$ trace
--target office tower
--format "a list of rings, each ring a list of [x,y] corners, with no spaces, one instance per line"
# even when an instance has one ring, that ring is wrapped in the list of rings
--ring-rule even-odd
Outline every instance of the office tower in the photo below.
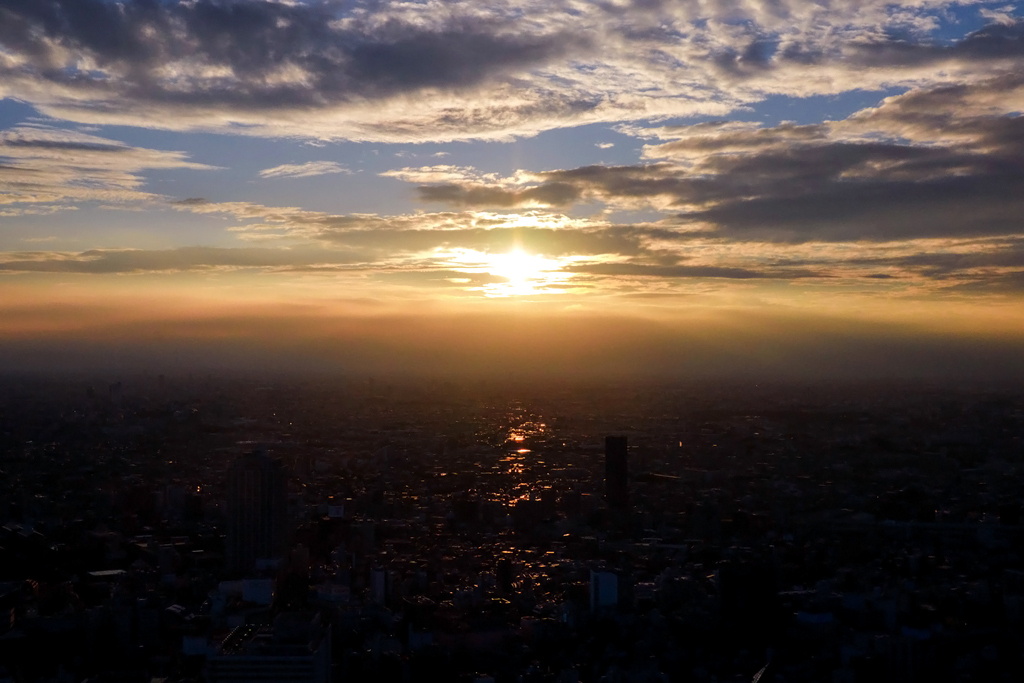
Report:
[[[251,571],[257,561],[284,557],[287,549],[287,473],[282,461],[269,457],[265,451],[257,451],[234,460],[229,469],[227,483],[226,558],[230,571],[243,574]]]
[[[372,568],[370,575],[370,593],[372,602],[383,605],[387,600],[388,592],[388,579],[387,572],[382,568]]]
[[[514,568],[510,557],[503,557],[497,560],[495,572],[497,585],[504,594],[511,594],[514,589],[514,579],[515,577]]]
[[[627,436],[607,436],[605,441],[606,457],[606,496],[609,507],[619,510],[628,510],[628,476],[627,453]]]
[[[591,611],[598,612],[614,608],[618,603],[618,578],[616,574],[611,572],[592,571],[590,573],[590,603]]]

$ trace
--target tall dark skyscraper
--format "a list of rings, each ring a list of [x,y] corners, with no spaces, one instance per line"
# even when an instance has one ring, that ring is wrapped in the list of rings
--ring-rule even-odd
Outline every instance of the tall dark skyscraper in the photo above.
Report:
[[[628,472],[627,449],[627,436],[607,436],[605,445],[606,451],[606,496],[609,506],[614,509],[623,510],[628,509]]]
[[[266,452],[257,451],[240,457],[231,464],[227,478],[226,560],[231,571],[241,573],[250,572],[258,559],[282,558],[287,550],[288,533],[287,500],[287,472],[282,460],[271,458]]]

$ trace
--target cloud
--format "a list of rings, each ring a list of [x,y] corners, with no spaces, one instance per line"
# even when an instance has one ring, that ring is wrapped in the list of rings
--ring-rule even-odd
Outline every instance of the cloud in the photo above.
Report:
[[[380,176],[393,178],[412,183],[438,183],[468,181],[479,181],[497,182],[500,178],[495,174],[481,174],[473,167],[466,167],[451,165],[435,165],[416,168],[408,167],[381,172]]]
[[[657,283],[686,280],[787,281],[834,286],[844,282],[874,280],[879,291],[891,291],[894,286],[934,291],[966,283],[1000,279],[1023,266],[1021,258],[1024,235],[978,237],[950,235],[921,237],[889,234],[870,241],[863,236],[871,231],[862,227],[850,241],[840,241],[835,233],[809,234],[795,240],[771,231],[743,233],[735,228],[694,227],[689,219],[670,216],[656,222],[620,224],[593,218],[575,218],[538,209],[507,214],[490,211],[421,212],[397,215],[358,214],[338,215],[245,203],[213,203],[198,200],[176,205],[179,210],[230,215],[242,222],[232,230],[242,237],[267,242],[296,239],[323,244],[329,251],[319,259],[329,265],[332,249],[349,254],[366,273],[395,269],[424,272],[451,269],[460,251],[480,254],[478,261],[517,250],[557,260],[557,271],[573,274],[574,282],[599,281],[599,291],[648,290]]]
[[[261,135],[391,141],[500,139],[578,124],[699,115],[722,115],[772,94],[802,96],[935,83],[948,78],[973,78],[1020,71],[1022,23],[1003,10],[989,15],[994,23],[951,44],[930,39],[953,0],[924,0],[903,6],[880,0],[836,4],[810,1],[675,3],[541,2],[537,0],[452,1],[443,5],[382,0],[341,3],[325,0],[288,3],[265,0],[194,0],[186,1],[0,0],[0,95],[27,101],[48,115],[88,124],[123,124],[182,130],[199,129]]]
[[[403,105],[395,100],[417,93],[438,100],[432,93],[509,86],[508,76],[587,46],[587,39],[556,25],[517,31],[509,17],[490,17],[461,7],[445,22],[407,7],[369,2],[343,12],[332,2],[292,3],[245,0],[152,3],[142,0],[113,4],[98,0],[55,0],[40,4],[5,0],[0,3],[0,44],[5,52],[0,67],[8,95],[23,97],[56,116],[85,122],[130,123],[177,129],[211,128],[311,135],[317,128],[326,136],[368,137],[359,128],[381,128],[371,120],[385,113],[388,125],[401,127]],[[519,105],[533,109],[540,104],[533,96]],[[435,103],[432,114],[437,119],[445,115]],[[340,129],[328,122],[346,118]]]
[[[0,217],[45,215],[87,204],[125,209],[160,209],[228,218],[228,233],[243,246],[56,251],[36,237],[23,238],[33,251],[0,252],[0,334],[31,336],[54,325],[102,343],[123,331],[126,339],[202,339],[200,351],[228,338],[224,359],[255,338],[268,346],[331,349],[321,357],[383,368],[397,354],[410,366],[489,368],[513,356],[536,368],[699,369],[702,358],[727,371],[768,335],[778,342],[756,348],[785,355],[787,372],[816,357],[817,367],[843,370],[840,359],[900,358],[874,367],[888,373],[911,361],[926,369],[945,358],[960,362],[985,345],[975,339],[947,355],[949,335],[982,319],[972,312],[947,321],[946,310],[987,305],[1018,328],[1024,284],[1024,23],[1005,8],[982,12],[992,24],[954,41],[936,31],[953,1],[824,3],[805,0],[586,2],[515,0],[430,2],[207,0],[0,0],[0,95],[31,104],[42,114],[84,124],[74,131],[37,123],[0,132]],[[210,170],[181,152],[147,149],[104,138],[100,123],[297,138],[316,148],[339,138],[393,142],[500,139],[599,121],[646,144],[638,163],[500,173],[452,163],[394,169],[380,175],[413,185],[426,210],[393,215],[331,213],[290,206],[166,197],[149,191],[144,174],[153,169]],[[520,326],[506,315],[471,321],[431,315],[458,296],[460,306],[515,277],[494,264],[515,250],[531,255],[551,276],[535,287],[529,306],[546,296],[557,313]],[[900,93],[842,120],[771,125],[725,120],[773,94],[797,97],[883,89]],[[895,319],[928,305],[940,331],[927,336],[896,325],[874,335],[774,314],[750,325],[747,318],[781,300],[788,306],[888,307]],[[262,296],[287,299],[288,307],[246,315],[226,305],[143,301],[144,291],[172,281],[214,292],[219,301]],[[575,326],[562,317],[568,303],[599,302],[611,311],[662,311],[655,322],[619,316]],[[263,169],[260,178],[296,178],[348,172],[339,162],[313,161]],[[616,326],[612,342],[584,362],[572,340],[599,336]],[[742,313],[717,326],[679,312],[688,306]],[[75,285],[31,301],[17,285],[43,280]],[[991,358],[1019,362],[1019,337]],[[382,311],[391,307],[418,315],[385,324]],[[96,307],[78,306],[81,290],[99,289]],[[628,224],[618,210],[644,210]],[[678,126],[696,114],[716,120]],[[695,329],[714,329],[702,347]],[[138,285],[140,300],[120,311]]]
[[[549,259],[578,286],[636,295],[691,282],[722,281],[830,286],[853,282],[887,293],[916,287],[931,291],[1010,291],[1020,267],[1015,241],[1024,233],[1019,217],[1024,211],[1024,77],[1007,73],[980,81],[920,87],[839,120],[807,125],[712,121],[689,126],[621,127],[619,131],[646,139],[643,163],[518,172],[506,177],[467,166],[441,165],[395,169],[381,175],[416,185],[421,200],[448,205],[452,209],[398,214],[337,214],[243,202],[214,202],[198,197],[172,200],[145,191],[141,174],[146,168],[207,170],[181,153],[138,148],[87,133],[37,125],[23,126],[0,133],[0,200],[10,216],[68,209],[77,201],[124,207],[167,208],[234,219],[228,231],[248,244],[263,244],[267,249],[142,251],[100,249],[74,253],[24,252],[3,254],[0,269],[9,273],[34,272],[97,274],[231,270],[291,273],[359,273],[358,277],[424,278],[424,282],[451,282],[433,275],[456,269],[458,253],[471,252],[485,270],[488,257],[517,249]],[[629,225],[561,212],[582,202],[601,202],[609,209],[658,209],[663,217]],[[300,176],[334,162],[314,162],[265,169],[267,177]]]
[[[335,162],[325,161],[312,161],[301,164],[286,164],[262,170],[258,174],[263,178],[298,178],[340,173],[350,174],[351,171]]]
[[[860,292],[896,298],[959,293],[973,297],[1024,294],[1018,287],[1024,268],[1024,235],[985,237],[938,237],[841,242],[830,239],[781,240],[773,234],[759,241],[731,230],[696,230],[674,216],[648,223],[620,224],[541,211],[508,214],[472,211],[388,215],[366,214],[336,215],[290,207],[270,207],[245,202],[217,203],[195,198],[170,205],[180,211],[230,216],[239,222],[231,232],[266,244],[261,247],[192,247],[166,250],[118,249],[0,252],[0,270],[5,282],[22,274],[37,273],[89,276],[222,273],[294,279],[316,277],[341,278],[347,291],[398,300],[447,292],[478,296],[508,277],[501,258],[515,250],[542,257],[544,276],[537,279],[539,296],[551,280],[551,294],[571,290],[574,300],[591,296],[678,296],[698,286],[769,288],[788,285],[825,292],[856,284]]]
[[[571,272],[587,273],[602,275],[669,279],[684,278],[718,278],[743,280],[752,279],[784,279],[821,278],[824,274],[808,270],[778,269],[752,270],[747,268],[727,267],[707,265],[652,265],[633,263],[601,263],[570,267]]]
[[[418,189],[419,199],[429,202],[439,202],[457,206],[476,207],[483,206],[495,208],[530,207],[562,207],[571,205],[581,198],[581,191],[572,184],[553,182],[530,188],[517,191],[493,186],[471,186],[456,184],[445,184],[422,186]]]
[[[1024,54],[1021,38],[1024,34],[1024,21],[1003,14],[994,23],[969,34],[959,41],[946,45],[926,41],[914,42],[905,40],[879,39],[852,44],[849,49],[852,63],[868,67],[892,68],[924,65],[930,67],[942,64],[966,67],[979,63],[1002,63],[1007,66],[1017,63]]]
[[[232,229],[242,238],[257,239],[262,238],[312,240],[331,246],[366,250],[379,258],[445,249],[471,249],[489,253],[505,253],[516,248],[550,256],[609,254],[635,255],[646,250],[645,242],[650,239],[670,239],[676,233],[656,226],[627,225],[623,226],[547,212],[529,211],[507,214],[473,211],[398,214],[394,215],[364,214],[331,214],[292,207],[271,207],[245,202],[212,203],[197,197],[172,204],[177,210],[203,214],[227,214],[244,223]]]
[[[142,189],[145,182],[139,173],[153,169],[211,170],[215,167],[189,161],[184,153],[133,147],[120,142],[77,131],[71,131],[40,125],[22,125],[0,132],[0,205],[9,205],[11,214],[46,213],[69,208],[67,202],[103,202],[113,204],[156,201],[161,198]]]
[[[315,267],[349,267],[360,263],[358,257],[350,253],[322,249],[244,248],[186,247],[164,250],[114,249],[95,249],[82,252],[0,252],[0,272],[19,272],[113,274],[175,272],[199,272],[213,270],[255,269],[284,272]]]
[[[432,178],[429,174],[398,176],[418,184],[420,199],[467,209],[564,208],[583,201],[602,202],[613,208],[638,209],[651,208],[674,214],[679,227],[735,240],[772,241],[889,241],[928,237],[955,237],[1020,234],[1024,229],[1019,218],[1024,210],[1024,91],[1024,78],[1015,73],[973,83],[918,88],[856,113],[844,120],[802,125],[787,122],[769,127],[747,122],[715,121],[686,126],[620,130],[657,141],[644,147],[645,163],[615,166],[597,165],[541,172],[521,171],[509,178],[461,176]]]
[[[1013,15],[1014,7],[1011,5],[1007,5],[997,9],[980,8],[979,11],[980,16],[993,22],[1007,26],[1013,26],[1017,20]]]

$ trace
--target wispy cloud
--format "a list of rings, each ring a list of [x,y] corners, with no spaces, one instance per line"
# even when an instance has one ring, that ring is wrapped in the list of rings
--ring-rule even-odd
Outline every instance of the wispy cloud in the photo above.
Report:
[[[286,164],[262,170],[258,174],[263,178],[298,178],[340,173],[347,174],[352,173],[349,169],[335,162],[327,161],[313,161],[300,164]]]
[[[1010,26],[1017,20],[1014,16],[1015,7],[1012,5],[1005,5],[1005,6],[993,9],[987,8],[983,8],[979,9],[979,15],[984,18],[1003,25]]]
[[[7,210],[17,214],[44,213],[69,208],[69,202],[137,203],[160,200],[159,196],[143,190],[142,171],[158,169],[212,170],[216,167],[189,161],[185,153],[134,147],[120,142],[81,132],[40,125],[22,125],[0,132],[0,205],[9,205]]]
[[[1007,289],[1024,270],[1024,235],[981,237],[942,235],[940,230],[923,230],[936,236],[906,238],[897,234],[872,241],[863,240],[863,233],[851,241],[842,241],[827,233],[798,240],[779,239],[779,235],[696,229],[675,215],[653,223],[619,224],[538,210],[510,213],[471,211],[387,215],[367,214],[334,215],[295,208],[276,208],[247,203],[193,203],[176,205],[180,210],[230,215],[243,223],[231,229],[242,238],[267,243],[300,240],[325,245],[319,270],[326,271],[336,249],[359,261],[362,272],[381,272],[394,269],[427,273],[451,269],[460,251],[477,253],[484,259],[518,250],[552,259],[567,259],[558,267],[574,274],[575,283],[589,282],[600,292],[659,290],[667,283],[689,281],[796,281],[828,288],[851,282],[880,293],[938,291],[969,284],[981,293],[987,284]]]
[[[343,252],[318,248],[240,248],[189,247],[165,250],[115,249],[97,249],[80,252],[39,251],[29,252],[0,252],[0,272],[31,272],[101,274],[151,273],[158,272],[203,272],[213,270],[230,270],[253,269],[287,271],[325,265],[336,267],[358,263],[358,258]]]

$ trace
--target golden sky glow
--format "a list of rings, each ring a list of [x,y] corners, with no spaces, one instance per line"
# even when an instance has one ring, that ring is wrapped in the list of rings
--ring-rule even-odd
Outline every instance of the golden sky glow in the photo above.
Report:
[[[811,0],[683,3],[554,3],[514,0],[432,3],[229,0],[97,3],[82,13],[68,0],[35,5],[0,3],[0,351],[43,365],[48,353],[116,365],[179,357],[169,344],[222,350],[208,358],[275,358],[284,365],[493,371],[509,353],[536,371],[692,373],[710,368],[797,372],[801,356],[820,373],[872,367],[875,372],[969,373],[973,362],[1020,369],[1024,336],[1024,116],[1023,19],[1003,2],[822,3]],[[510,341],[529,328],[532,341]]]

